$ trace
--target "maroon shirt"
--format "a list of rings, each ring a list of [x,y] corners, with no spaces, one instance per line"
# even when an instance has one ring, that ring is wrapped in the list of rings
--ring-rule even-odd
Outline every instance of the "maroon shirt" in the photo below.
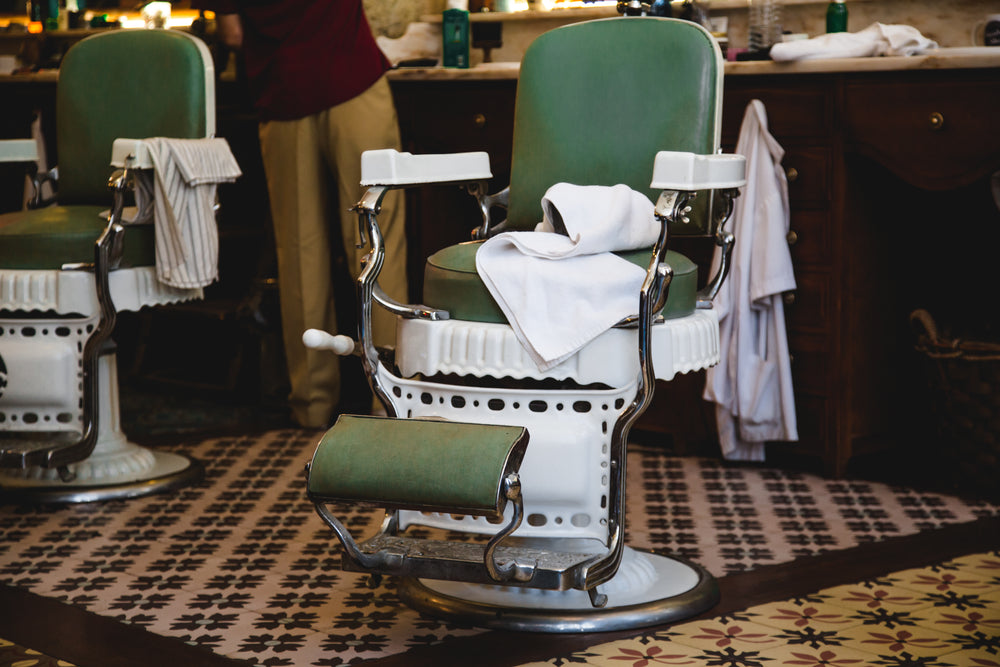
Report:
[[[372,85],[389,67],[389,63],[375,42],[360,0],[201,0],[193,4],[218,13],[240,13],[243,26],[243,53],[249,87],[261,120],[292,120],[311,115],[356,97]]]

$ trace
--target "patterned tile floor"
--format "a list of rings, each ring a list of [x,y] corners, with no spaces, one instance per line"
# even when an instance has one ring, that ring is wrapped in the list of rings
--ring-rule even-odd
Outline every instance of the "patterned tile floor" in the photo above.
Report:
[[[285,430],[254,437],[215,438],[178,447],[207,464],[204,482],[167,496],[59,508],[8,505],[0,507],[0,581],[154,632],[260,665],[331,666],[399,654],[411,649],[482,632],[419,615],[399,603],[390,581],[371,591],[364,578],[338,571],[333,539],[304,496],[303,468],[317,440],[316,432]],[[728,467],[708,459],[669,457],[654,449],[636,447],[629,458],[629,543],[636,547],[663,550],[700,563],[717,576],[814,554],[1000,513],[1000,506],[867,482],[829,481],[807,474],[763,468]],[[713,645],[723,661],[688,664],[755,665],[723,660],[753,634],[763,650],[779,649],[773,633],[784,632],[771,617],[788,613],[764,610],[696,628],[700,644],[674,642],[666,635],[621,647],[629,650],[658,649],[651,657],[636,657],[634,664],[673,664],[661,652],[676,643],[688,653]],[[379,518],[371,510],[347,509],[345,524],[357,532],[372,531]],[[823,604],[818,615],[826,618],[837,599],[816,598],[792,604]],[[853,636],[864,630],[863,618],[843,632]],[[913,632],[905,623],[887,633]],[[802,646],[822,654],[824,647]],[[575,657],[550,663],[580,662]]]
[[[731,667],[793,666],[798,667],[860,667],[879,665],[898,667],[1000,667],[1000,551],[964,556],[930,567],[896,572],[878,579],[824,589],[806,597],[760,605],[730,615],[676,625],[664,630],[630,639],[600,644],[572,654],[531,665],[620,665],[624,667],[645,667],[649,665],[720,665]]]

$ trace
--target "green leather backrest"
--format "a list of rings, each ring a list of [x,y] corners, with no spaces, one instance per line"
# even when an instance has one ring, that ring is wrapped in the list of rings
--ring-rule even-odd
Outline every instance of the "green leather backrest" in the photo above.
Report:
[[[205,53],[191,37],[172,30],[115,30],[86,38],[69,49],[61,64],[57,89],[56,123],[59,176],[58,198],[61,205],[109,203],[107,184],[112,143],[115,138],[144,138],[158,136],[181,138],[207,137],[212,131],[205,109],[214,82],[211,68],[206,75]]]
[[[660,192],[649,189],[655,153],[661,150],[680,150],[706,154],[716,152],[719,143],[723,65],[720,51],[708,32],[695,24],[675,19],[619,17],[573,24],[545,33],[533,42],[522,60],[516,102],[508,222],[515,229],[531,229],[542,217],[540,201],[548,188],[559,181],[583,185],[612,185],[623,183],[656,199]]]

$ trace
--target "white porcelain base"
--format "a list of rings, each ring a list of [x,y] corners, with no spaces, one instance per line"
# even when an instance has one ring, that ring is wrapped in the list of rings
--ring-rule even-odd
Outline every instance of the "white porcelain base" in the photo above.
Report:
[[[200,480],[204,473],[203,466],[198,462],[178,454],[153,450],[128,441],[121,429],[119,409],[116,356],[112,352],[102,354],[98,361],[98,440],[92,453],[86,459],[66,466],[75,477],[69,482],[62,481],[56,469],[36,466],[26,469],[0,469],[0,498],[43,503],[75,503],[134,497],[171,490]]]
[[[650,626],[686,619],[706,611],[717,603],[719,594],[715,579],[700,566],[675,558],[626,548],[621,567],[613,579],[598,589],[609,597],[607,606],[594,608],[586,591],[552,591],[519,587],[478,585],[459,582],[408,579],[401,582],[399,592],[402,601],[421,612],[496,629],[558,633],[602,632]]]

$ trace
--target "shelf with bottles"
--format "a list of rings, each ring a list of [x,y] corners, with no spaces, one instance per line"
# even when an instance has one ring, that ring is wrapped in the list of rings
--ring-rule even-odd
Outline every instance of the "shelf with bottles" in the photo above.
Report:
[[[567,19],[573,21],[578,21],[619,16],[617,9],[617,2],[605,0],[594,2],[584,2],[580,0],[553,0],[529,3],[523,0],[512,3],[513,11],[504,12],[492,11],[493,3],[481,3],[475,6],[485,9],[470,10],[470,22],[549,21],[556,19]],[[727,12],[748,10],[748,0],[709,0],[706,4],[711,12],[723,11]],[[827,5],[830,0],[781,0],[781,5]],[[421,21],[430,23],[441,22],[442,18],[440,14],[421,15]],[[673,16],[679,16],[681,7],[685,0],[672,0]],[[873,0],[847,0],[848,5],[857,2],[869,2]]]

